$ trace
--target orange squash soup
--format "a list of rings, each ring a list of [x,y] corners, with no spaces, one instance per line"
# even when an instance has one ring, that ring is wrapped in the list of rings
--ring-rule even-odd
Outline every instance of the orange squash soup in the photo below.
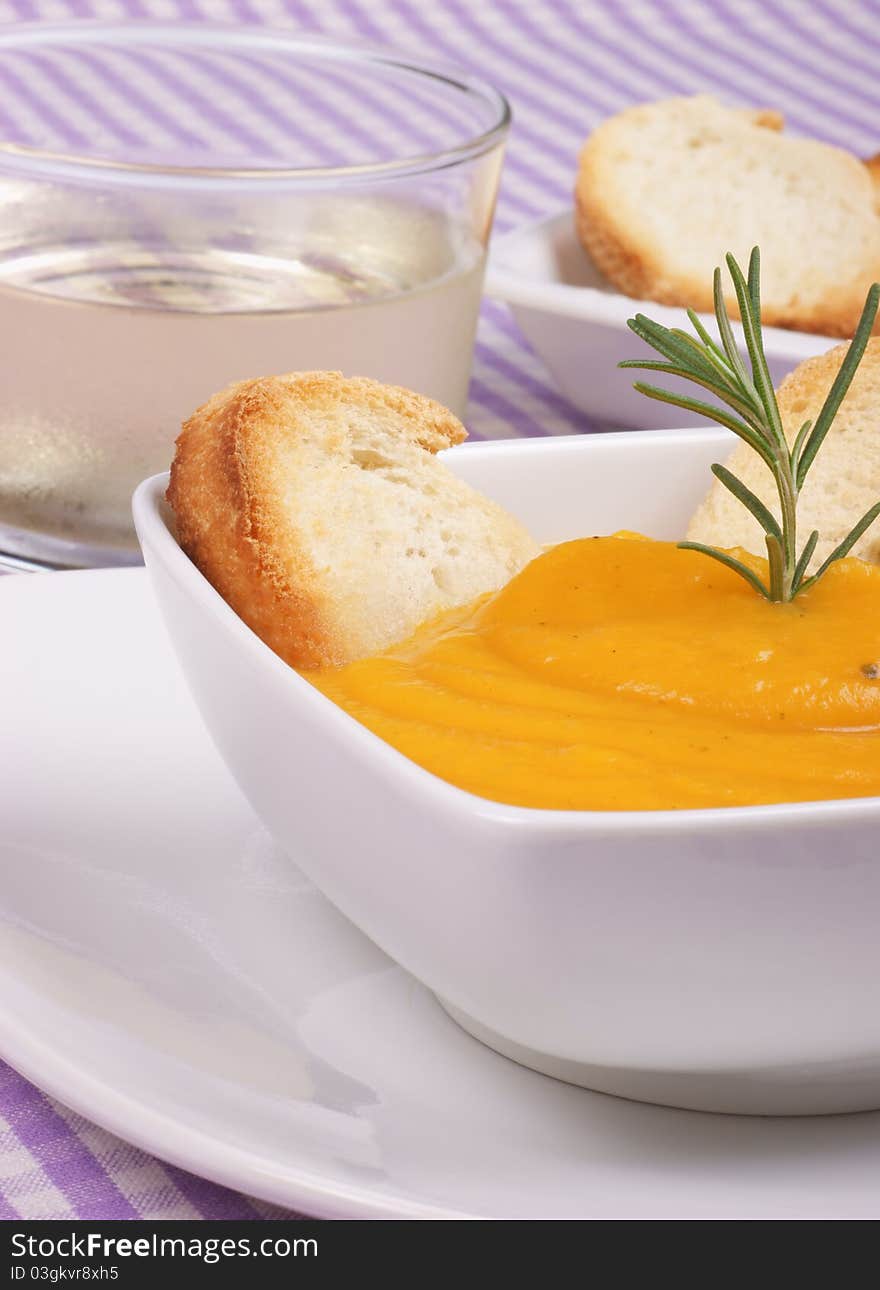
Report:
[[[500,591],[423,626],[412,638],[375,657],[307,675],[317,687],[381,738],[443,779],[491,800],[531,807],[593,810],[695,808],[880,795],[880,568],[852,558],[839,561],[814,586],[789,603],[769,603],[736,574],[701,554],[631,535],[570,541],[546,551]],[[737,556],[765,576],[765,563],[738,550]]]

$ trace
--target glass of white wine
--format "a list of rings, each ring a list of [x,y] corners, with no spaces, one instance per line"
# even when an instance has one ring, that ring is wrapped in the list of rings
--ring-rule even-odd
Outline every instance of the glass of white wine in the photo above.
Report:
[[[65,27],[19,25],[0,35],[0,555],[59,568],[138,561],[128,506],[138,480],[168,467],[180,421],[217,390],[236,380],[289,370],[336,369],[408,386],[464,411],[485,259],[510,114],[502,94],[472,78],[370,50],[251,28],[79,22]]]

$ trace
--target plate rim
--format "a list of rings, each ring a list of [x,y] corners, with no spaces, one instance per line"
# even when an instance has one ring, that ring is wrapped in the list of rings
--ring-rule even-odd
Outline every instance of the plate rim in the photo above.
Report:
[[[489,1217],[417,1201],[384,1197],[368,1186],[356,1187],[329,1180],[329,1176],[303,1169],[278,1171],[276,1162],[220,1141],[216,1137],[125,1093],[78,1065],[69,1055],[53,1050],[48,1040],[28,1029],[0,1001],[0,1058],[36,1087],[101,1128],[165,1162],[237,1192],[315,1217],[333,1219],[469,1219]],[[10,971],[4,967],[0,979],[9,979]]]

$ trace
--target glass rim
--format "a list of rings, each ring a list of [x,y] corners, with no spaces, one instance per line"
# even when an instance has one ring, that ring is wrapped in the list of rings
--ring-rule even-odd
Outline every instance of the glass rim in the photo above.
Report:
[[[401,177],[445,168],[487,153],[505,138],[513,116],[506,96],[487,81],[441,63],[429,62],[365,42],[354,44],[329,37],[304,35],[254,24],[216,23],[172,23],[161,21],[82,20],[63,23],[25,22],[0,33],[0,49],[48,44],[63,38],[81,44],[93,38],[121,37],[135,45],[146,36],[164,36],[183,45],[215,42],[233,36],[256,46],[283,45],[341,63],[351,62],[370,67],[389,67],[441,84],[486,104],[495,111],[493,124],[450,147],[384,161],[337,165],[297,167],[190,166],[147,162],[130,162],[30,146],[0,139],[0,164],[20,162],[29,171],[45,166],[79,174],[94,172],[110,177],[161,177],[168,181],[204,180],[237,181],[357,181]]]

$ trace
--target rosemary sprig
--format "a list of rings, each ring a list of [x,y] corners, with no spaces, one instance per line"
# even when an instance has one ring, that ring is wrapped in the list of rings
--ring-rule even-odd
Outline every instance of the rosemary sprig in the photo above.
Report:
[[[726,408],[638,380],[634,388],[647,396],[696,412],[730,429],[758,453],[773,475],[779,500],[781,523],[748,487],[721,464],[712,465],[713,474],[754,516],[765,533],[769,575],[765,584],[752,569],[726,552],[700,543],[682,542],[679,547],[701,552],[735,571],[769,601],[785,602],[815,583],[835,561],[845,556],[880,513],[880,501],[870,508],[812,576],[805,575],[820,536],[813,530],[798,554],[796,508],[803,483],[850,385],[870,337],[880,301],[880,283],[870,288],[858,327],[837,376],[814,423],[806,420],[791,446],[787,443],[764,351],[760,311],[760,255],[757,246],[751,252],[747,278],[731,253],[725,258],[737,298],[750,368],[738,350],[723,293],[720,267],[714,274],[714,305],[719,337],[715,342],[692,309],[687,312],[696,337],[679,328],[667,328],[640,314],[628,320],[629,328],[662,356],[662,360],[627,360],[620,367],[638,368],[682,377],[703,387],[722,401]]]

